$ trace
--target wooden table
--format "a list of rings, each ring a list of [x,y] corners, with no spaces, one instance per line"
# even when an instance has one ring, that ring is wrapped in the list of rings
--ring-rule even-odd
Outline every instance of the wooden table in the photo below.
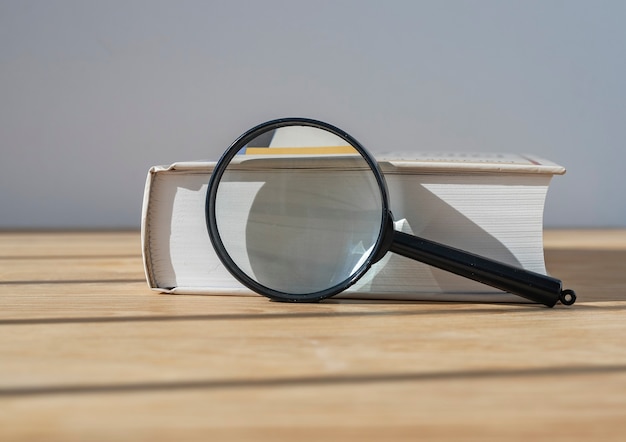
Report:
[[[143,273],[138,232],[0,233],[0,440],[85,441],[126,440],[416,440],[626,440],[626,231],[546,231],[546,258],[549,271],[579,293],[575,306],[550,309],[535,305],[330,301],[317,304],[295,305],[270,302],[261,297],[159,295],[148,290]]]

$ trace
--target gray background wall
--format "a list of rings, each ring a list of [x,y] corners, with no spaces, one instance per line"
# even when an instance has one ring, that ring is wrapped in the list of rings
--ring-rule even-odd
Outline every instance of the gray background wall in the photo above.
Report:
[[[626,162],[626,1],[368,1],[237,1],[112,1],[0,1],[0,228],[75,227],[138,227],[145,175],[150,165],[195,159],[215,159],[239,133],[262,121],[283,116],[305,116],[326,120],[345,129],[373,151],[395,150],[492,151],[537,153],[568,168],[568,174],[554,179],[547,203],[545,222],[549,226],[626,226],[623,168]]]

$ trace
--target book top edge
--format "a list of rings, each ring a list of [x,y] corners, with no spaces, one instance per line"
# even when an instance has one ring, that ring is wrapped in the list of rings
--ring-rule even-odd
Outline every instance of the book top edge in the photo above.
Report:
[[[408,154],[374,154],[384,174],[439,173],[516,173],[562,175],[567,171],[564,167],[534,155],[526,154],[521,155],[515,154],[490,154],[486,153],[476,154],[457,153],[437,154],[415,152]],[[169,165],[155,166],[151,168],[151,172],[168,171],[184,171],[211,172],[216,164],[215,161],[201,160],[203,161],[190,161],[176,162]]]

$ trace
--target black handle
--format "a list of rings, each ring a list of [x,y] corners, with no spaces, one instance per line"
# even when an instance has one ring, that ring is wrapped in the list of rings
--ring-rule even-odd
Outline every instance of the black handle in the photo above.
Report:
[[[433,266],[512,293],[552,308],[559,300],[566,305],[571,305],[576,301],[576,294],[571,290],[562,290],[562,282],[558,279],[512,266],[422,238],[410,235],[402,232],[394,231],[390,251],[414,259]]]

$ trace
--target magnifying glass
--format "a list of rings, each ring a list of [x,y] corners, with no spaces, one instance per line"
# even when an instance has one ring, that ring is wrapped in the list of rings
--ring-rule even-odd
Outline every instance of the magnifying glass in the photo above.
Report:
[[[376,161],[359,142],[341,129],[324,122],[303,118],[285,118],[266,122],[247,131],[234,141],[215,166],[209,182],[205,207],[208,232],[217,256],[232,275],[250,289],[273,300],[299,302],[315,302],[338,294],[357,282],[373,265],[389,252],[395,253],[552,307],[558,302],[568,306],[576,301],[575,291],[563,289],[560,280],[395,230],[384,176]]]

